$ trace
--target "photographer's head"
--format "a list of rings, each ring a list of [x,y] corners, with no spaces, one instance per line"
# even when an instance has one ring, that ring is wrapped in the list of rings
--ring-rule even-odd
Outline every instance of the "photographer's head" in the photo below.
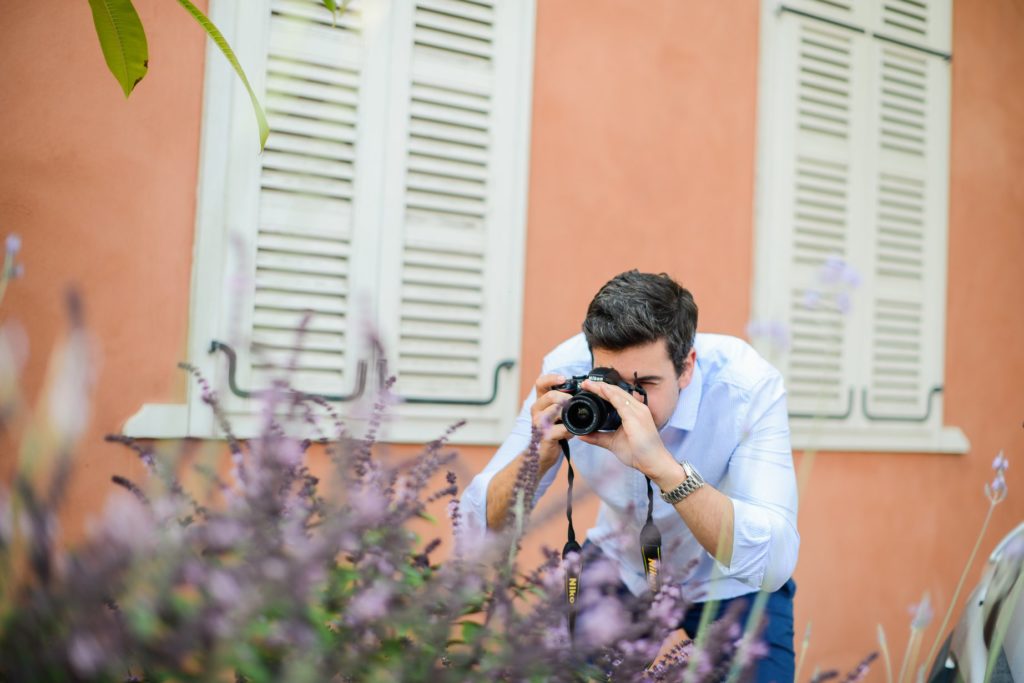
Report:
[[[632,382],[635,372],[639,383],[648,393],[651,412],[658,426],[663,426],[674,410],[679,391],[690,383],[694,359],[693,344],[696,333],[698,310],[691,293],[666,274],[639,273],[636,269],[618,275],[603,286],[591,301],[583,325],[583,331],[592,353],[595,366],[614,367],[627,382]]]

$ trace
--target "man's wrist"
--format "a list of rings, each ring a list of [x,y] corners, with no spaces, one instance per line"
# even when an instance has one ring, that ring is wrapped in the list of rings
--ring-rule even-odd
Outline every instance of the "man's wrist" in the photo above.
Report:
[[[687,478],[686,472],[682,465],[671,456],[666,449],[664,456],[656,467],[650,469],[645,475],[661,490],[669,490],[677,486]]]

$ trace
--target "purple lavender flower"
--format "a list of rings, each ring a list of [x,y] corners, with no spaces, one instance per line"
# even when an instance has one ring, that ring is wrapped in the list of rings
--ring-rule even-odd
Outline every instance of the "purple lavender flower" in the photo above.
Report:
[[[11,258],[16,257],[20,251],[22,245],[22,241],[19,235],[13,233],[7,236],[5,243],[6,254]]]
[[[835,296],[835,303],[841,314],[845,315],[849,313],[851,309],[851,297],[847,291],[838,291]]]
[[[870,669],[871,663],[878,657],[878,653],[874,652],[869,655],[852,671],[851,671],[843,681],[843,683],[858,683],[866,677]]]
[[[383,582],[376,582],[369,588],[358,593],[349,604],[346,613],[346,620],[354,624],[363,623],[384,617],[388,612],[388,606],[392,596],[392,589]]]
[[[817,277],[820,283],[829,287],[844,286],[852,289],[858,287],[861,282],[860,273],[842,257],[836,253],[828,257],[819,269]]]
[[[591,606],[585,608],[580,620],[580,635],[583,641],[591,647],[599,647],[610,644],[621,635],[623,627],[631,622],[619,598],[612,596],[599,596]]]
[[[75,671],[81,675],[88,676],[95,674],[106,661],[106,657],[102,645],[88,634],[77,634],[71,641],[68,647],[68,656]]]
[[[1004,474],[1010,465],[1002,450],[1001,450],[993,460],[992,467],[994,471],[994,476],[992,481],[985,484],[984,490],[986,496],[993,505],[997,504],[1005,498],[1008,492]]]
[[[1008,469],[1009,463],[1002,450],[997,455],[993,461],[992,466],[993,470],[1000,472],[1004,472]]]
[[[743,636],[739,641],[737,647],[736,656],[737,664],[741,669],[745,669],[753,664],[758,660],[768,655],[769,649],[765,642],[752,632]]]
[[[215,570],[210,575],[208,579],[207,586],[211,596],[217,603],[226,606],[230,606],[236,604],[242,597],[242,590],[237,580],[229,573],[223,570]]]
[[[779,320],[764,321],[758,320],[751,320],[747,326],[747,335],[749,340],[765,339],[773,352],[785,352],[791,347],[791,335],[789,327],[783,322]]]
[[[845,272],[847,267],[843,258],[836,253],[827,257],[818,272],[818,280],[823,284],[830,285],[834,285],[841,281]]]
[[[819,269],[816,276],[817,286],[806,289],[802,299],[803,307],[813,311],[820,307],[823,300],[831,299],[841,314],[846,314],[852,309],[852,301],[851,292],[861,284],[862,278],[859,272],[837,254],[828,256]]]
[[[156,529],[151,512],[135,498],[124,495],[115,495],[108,499],[104,508],[102,520],[89,526],[93,536],[127,549],[143,549],[151,547],[156,541]]]

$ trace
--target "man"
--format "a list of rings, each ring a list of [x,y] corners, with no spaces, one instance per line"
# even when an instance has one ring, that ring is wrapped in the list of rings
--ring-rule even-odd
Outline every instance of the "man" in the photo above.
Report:
[[[632,271],[616,276],[599,290],[588,309],[581,333],[558,346],[548,356],[512,432],[490,462],[465,490],[462,505],[467,526],[495,531],[506,521],[513,487],[534,427],[545,430],[539,445],[541,496],[553,480],[563,459],[559,441],[573,436],[560,421],[562,408],[572,396],[550,388],[597,367],[613,367],[625,381],[645,388],[648,402],[609,383],[585,381],[582,388],[606,399],[622,416],[620,429],[574,437],[569,443],[573,466],[602,500],[596,526],[589,531],[584,556],[597,551],[616,562],[623,585],[636,596],[648,589],[638,537],[647,513],[646,475],[662,495],[655,496],[654,519],[662,534],[662,562],[668,567],[681,569],[696,559],[696,568],[685,581],[686,588],[700,592],[703,600],[720,600],[719,615],[734,598],[750,602],[758,589],[772,592],[766,607],[768,656],[758,664],[757,681],[790,681],[793,677],[792,573],[798,556],[797,502],[784,389],[780,374],[743,341],[730,337],[696,333],[697,309],[691,294],[668,276]],[[693,636],[704,604],[690,608],[681,626]]]

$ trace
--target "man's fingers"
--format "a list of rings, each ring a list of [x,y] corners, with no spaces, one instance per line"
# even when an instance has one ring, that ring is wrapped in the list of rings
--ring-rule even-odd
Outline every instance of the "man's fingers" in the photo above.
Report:
[[[549,391],[553,387],[562,384],[566,381],[566,377],[564,375],[556,373],[548,373],[538,377],[535,383],[535,387],[538,397],[544,393]]]
[[[610,432],[594,432],[584,435],[580,435],[578,438],[586,443],[604,448],[609,448],[614,437],[614,433]]]
[[[561,414],[561,404],[553,404],[535,414],[533,422],[535,428],[542,430],[542,438],[545,440],[567,439],[571,437],[566,428],[559,421]]]
[[[555,404],[562,405],[572,398],[570,395],[564,392],[551,390],[545,390],[542,394],[538,388],[538,396],[534,404],[534,414],[536,415],[540,412],[546,410],[551,406]],[[561,377],[557,375],[541,376],[544,377]],[[539,388],[540,384],[538,381],[538,386]]]
[[[588,380],[583,383],[583,388],[599,395],[611,403],[615,408],[621,412],[622,408],[626,406],[628,401],[631,404],[634,399],[626,392],[619,387],[602,382],[593,382]]]
[[[561,424],[555,424],[550,427],[544,437],[549,441],[566,440],[572,439],[573,435],[569,433],[565,426]]]
[[[560,419],[562,407],[560,403],[555,403],[541,410],[535,421],[536,426],[543,426],[553,425]]]

